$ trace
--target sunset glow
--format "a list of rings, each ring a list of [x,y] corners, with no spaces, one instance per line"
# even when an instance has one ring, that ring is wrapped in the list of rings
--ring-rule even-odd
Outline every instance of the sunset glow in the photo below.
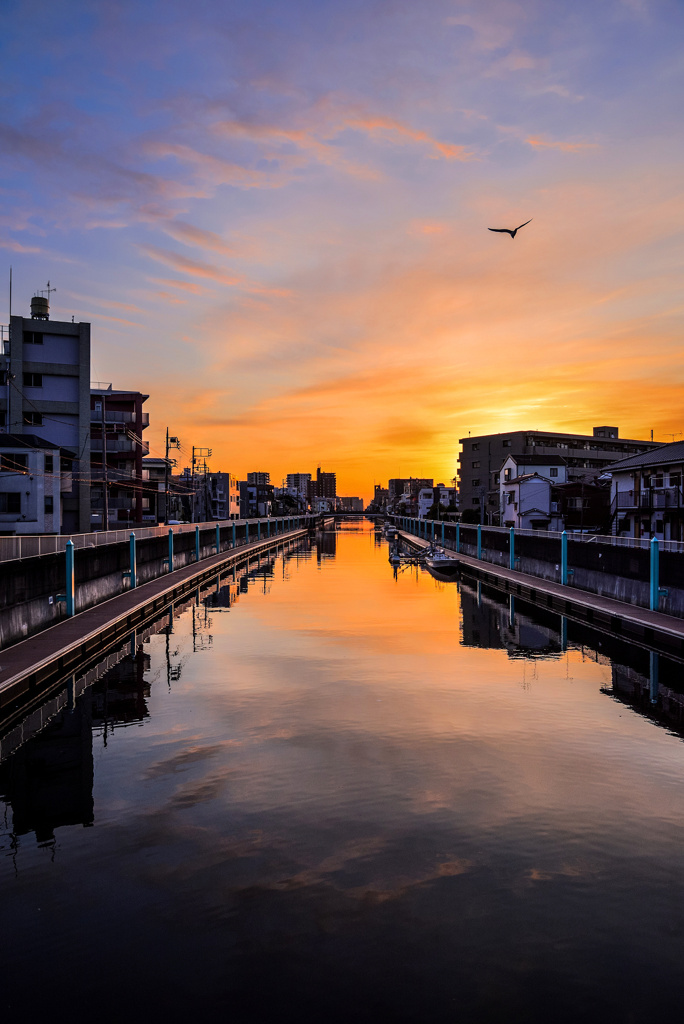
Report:
[[[411,474],[447,481],[456,475],[459,436],[525,428],[590,432],[595,424],[617,424],[622,436],[668,441],[684,429],[682,406],[682,58],[683,7],[668,0],[609,0],[605,4],[430,0],[415,4],[385,0],[257,0],[191,5],[178,0],[93,5],[82,0],[10,1],[5,5],[0,246],[13,270],[13,312],[28,316],[30,296],[52,280],[52,317],[93,322],[92,378],[148,393],[151,453],[161,455],[166,427],[186,443],[213,447],[212,467],[244,477],[249,470],[268,469],[274,483],[290,472],[336,471],[338,494],[372,496],[373,483]],[[514,240],[487,228],[512,227],[534,219]]]

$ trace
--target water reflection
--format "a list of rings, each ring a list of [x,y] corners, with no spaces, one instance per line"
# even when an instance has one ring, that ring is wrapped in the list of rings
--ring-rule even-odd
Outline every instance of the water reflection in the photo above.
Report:
[[[376,529],[356,527],[319,535],[277,557],[246,562],[208,585],[52,697],[42,726],[35,715],[1,738],[0,789],[7,805],[2,882],[8,1000],[30,991],[30,1010],[42,1013],[77,960],[80,976],[69,1008],[73,1020],[143,1015],[173,1020],[228,1008],[232,1020],[509,1021],[645,1020],[677,1013],[684,947],[681,824],[684,808],[681,732],[681,665],[470,582],[442,586],[418,570],[394,579]],[[122,956],[137,966],[101,1009],[102,962]],[[35,958],[41,958],[41,987],[31,988]]]

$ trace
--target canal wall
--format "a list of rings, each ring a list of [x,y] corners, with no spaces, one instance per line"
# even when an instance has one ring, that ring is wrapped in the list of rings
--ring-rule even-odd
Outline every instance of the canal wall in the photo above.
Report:
[[[568,534],[568,586],[647,609],[650,601],[650,551],[644,547],[616,546],[609,539],[573,540],[572,534]],[[552,582],[561,583],[561,537],[541,533],[532,535],[515,531],[515,570]],[[660,612],[684,618],[684,552],[661,550],[659,554]],[[482,527],[481,533],[482,544],[481,561],[509,569],[509,530]],[[478,558],[477,526],[461,524],[459,528],[460,552],[474,558]],[[456,549],[456,524],[445,524],[445,546]],[[441,524],[435,524],[436,539],[441,541]],[[421,526],[423,538],[426,525],[422,520]],[[431,536],[431,523],[427,534]]]
[[[67,614],[65,601],[59,599],[66,589],[66,553],[60,552],[4,562],[0,566],[0,650],[63,620]],[[127,574],[130,568],[129,543],[118,543],[77,548],[74,552],[74,585],[75,611],[79,612],[116,596],[130,588],[130,580]],[[138,540],[136,547],[137,584],[141,585],[168,573],[168,534]],[[196,561],[196,542],[194,529],[189,531],[174,533],[173,569],[180,569]],[[216,525],[212,524],[199,530],[199,560],[216,554]],[[221,552],[233,550],[233,523],[219,528]],[[245,523],[237,521],[236,526],[236,551],[246,543]],[[251,523],[250,540],[256,540],[256,525]],[[289,534],[281,533],[271,539],[280,541]]]

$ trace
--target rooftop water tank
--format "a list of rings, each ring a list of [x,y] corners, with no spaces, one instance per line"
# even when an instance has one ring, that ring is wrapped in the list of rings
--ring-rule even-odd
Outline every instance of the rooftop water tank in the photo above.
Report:
[[[31,318],[38,319],[49,320],[49,302],[47,298],[43,296],[37,295],[31,299]]]

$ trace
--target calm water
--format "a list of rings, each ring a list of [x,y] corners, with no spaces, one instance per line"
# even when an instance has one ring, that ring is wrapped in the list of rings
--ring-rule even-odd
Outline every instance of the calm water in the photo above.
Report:
[[[684,764],[678,665],[660,663],[660,692],[649,691],[649,655],[571,625],[566,646],[558,617],[510,607],[494,594],[437,582],[417,569],[393,575],[386,544],[369,524],[351,525],[234,581],[228,576],[130,654],[0,765],[2,933],[0,1007],[29,1021],[47,1014],[71,1020],[191,1020],[216,1010],[228,1021],[576,1021],[581,1018],[631,1022],[679,1019],[684,967]]]

